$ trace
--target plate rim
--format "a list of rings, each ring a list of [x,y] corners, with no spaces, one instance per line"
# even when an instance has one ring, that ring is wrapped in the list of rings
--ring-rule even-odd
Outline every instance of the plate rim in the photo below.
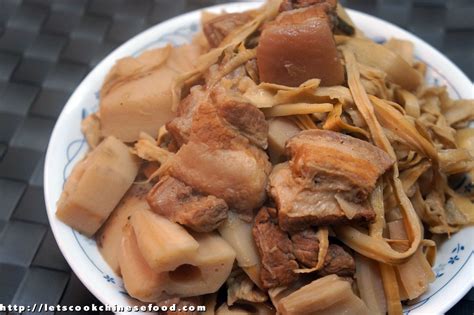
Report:
[[[246,2],[235,2],[216,5],[196,10],[176,16],[150,27],[129,39],[111,52],[96,65],[81,82],[70,96],[60,114],[56,122],[49,141],[45,159],[44,170],[44,194],[49,224],[59,248],[72,270],[87,289],[99,300],[105,305],[109,302],[104,294],[92,283],[86,279],[87,273],[90,271],[85,271],[77,266],[71,254],[68,254],[67,244],[61,241],[55,215],[56,209],[56,201],[52,199],[47,188],[50,184],[51,169],[52,146],[61,131],[59,122],[65,119],[75,107],[74,100],[87,91],[90,84],[98,74],[111,66],[117,59],[127,55],[123,53],[138,45],[145,38],[151,34],[158,32],[157,29],[171,27],[174,23],[194,16],[205,10],[215,10],[230,9],[239,7],[252,8],[262,4],[262,1],[248,1]],[[367,20],[376,23],[382,23],[387,24],[401,32],[407,37],[411,37],[417,40],[421,45],[423,50],[429,50],[433,52],[453,69],[456,71],[455,77],[462,77],[462,80],[470,82],[468,78],[459,67],[443,54],[419,37],[392,23],[366,13],[350,9],[347,9],[350,15],[358,15]],[[474,284],[474,277],[471,277],[471,284],[467,280],[465,285],[462,289],[463,294],[458,294],[457,298],[451,299],[450,303],[444,304],[444,309],[440,310],[440,313],[444,312],[449,309],[461,299]]]

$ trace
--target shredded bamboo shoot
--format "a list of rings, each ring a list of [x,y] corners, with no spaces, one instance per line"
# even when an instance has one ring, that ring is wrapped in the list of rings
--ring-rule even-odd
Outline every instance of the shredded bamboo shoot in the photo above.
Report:
[[[413,254],[417,250],[421,240],[421,229],[417,215],[410,201],[406,195],[398,175],[398,169],[395,163],[392,176],[392,183],[396,197],[400,203],[401,208],[411,244],[410,248],[405,253],[399,253],[393,250],[387,243],[380,239],[376,239],[364,234],[352,227],[344,226],[335,228],[337,236],[345,243],[356,251],[366,256],[381,262],[393,264],[401,263]],[[386,137],[375,115],[374,109],[360,82],[360,77],[354,55],[349,49],[343,49],[343,54],[346,61],[346,65],[348,76],[348,83],[355,102],[366,122],[376,145],[380,147],[395,158],[395,154],[393,148]]]
[[[357,61],[382,70],[386,72],[389,80],[409,90],[415,90],[422,82],[422,76],[415,70],[404,60],[400,56],[383,46],[366,39],[352,38],[347,38],[343,45],[355,53]]]
[[[239,266],[246,272],[249,277],[257,286],[262,287],[260,279],[260,272],[261,264],[252,234],[252,225],[240,219],[237,214],[229,211],[227,220],[219,227],[219,232],[225,241],[226,240],[236,253],[236,258]]]
[[[266,117],[275,117],[296,115],[300,115],[316,113],[320,113],[329,112],[333,109],[333,105],[329,103],[316,104],[302,103],[297,103],[293,104],[285,104],[277,105],[267,109],[262,109]]]
[[[400,301],[400,297],[397,279],[394,267],[383,263],[379,264],[383,282],[384,290],[387,303],[387,311],[388,315],[400,315],[403,313],[402,306]]]
[[[399,279],[399,285],[403,288],[403,292],[408,299],[415,299],[426,291],[430,282],[434,281],[434,274],[426,257],[423,253],[421,246],[415,254],[404,263],[394,267],[397,274],[397,279]],[[403,226],[403,222],[399,221],[393,221],[388,224],[391,239],[406,239],[407,237]]]
[[[324,129],[336,131],[346,131],[351,133],[360,134],[367,139],[371,138],[370,137],[369,133],[365,130],[361,128],[351,125],[343,121],[341,117],[343,111],[342,104],[338,103],[334,107],[330,113],[323,126]]]

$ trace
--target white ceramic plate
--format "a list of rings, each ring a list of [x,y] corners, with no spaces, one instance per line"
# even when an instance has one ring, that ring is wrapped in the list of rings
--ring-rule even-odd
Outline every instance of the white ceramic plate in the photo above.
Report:
[[[105,76],[117,59],[130,55],[135,56],[147,49],[171,43],[177,45],[188,42],[199,27],[200,11],[195,11],[177,17],[155,26],[134,37],[113,52],[98,65],[84,80],[69,99],[56,124],[49,144],[45,163],[44,182],[45,197],[49,220],[57,242],[63,254],[73,270],[86,287],[104,304],[115,305],[136,305],[137,301],[130,298],[125,291],[121,279],[108,266],[102,258],[93,239],[86,238],[61,222],[55,217],[56,203],[61,193],[63,185],[72,168],[86,153],[87,145],[80,131],[80,121],[88,114],[98,109],[98,92]],[[425,295],[411,305],[405,307],[406,314],[441,314],[454,305],[474,285],[474,262],[473,253],[474,227],[469,227],[454,235],[439,248],[435,269],[436,280]],[[416,57],[428,64],[428,83],[436,85],[447,85],[451,96],[455,98],[474,98],[472,85],[468,78],[451,62],[439,52],[417,37],[389,23],[362,13],[350,10],[348,11],[358,27],[374,40],[381,41],[393,37],[411,40],[415,45]],[[259,3],[247,3],[227,4],[211,7],[210,11],[219,12],[224,9],[229,12],[242,11],[257,7]]]

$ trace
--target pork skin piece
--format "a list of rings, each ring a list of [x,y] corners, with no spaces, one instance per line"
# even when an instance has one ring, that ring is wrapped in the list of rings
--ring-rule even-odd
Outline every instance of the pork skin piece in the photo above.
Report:
[[[299,267],[293,252],[293,245],[287,233],[281,230],[278,224],[276,210],[268,207],[264,207],[260,209],[255,218],[254,225],[252,232],[262,261],[261,278],[264,288],[271,288],[281,286],[287,286],[298,279],[298,274],[292,271]]]
[[[341,133],[322,130],[308,130],[300,133],[289,140],[286,146],[287,154],[292,157],[289,164],[293,174],[297,177],[308,179],[314,182],[318,187],[333,191],[348,200],[354,202],[359,202],[366,199],[368,195],[374,188],[377,180],[394,162],[386,152],[369,143]]]
[[[219,45],[225,38],[228,35],[233,31],[242,26],[248,22],[252,19],[249,14],[244,12],[245,13],[233,13],[223,14],[216,17],[208,21],[203,24],[203,31],[208,42],[211,47],[218,47]]]
[[[283,12],[272,22],[267,23],[264,27],[257,48],[257,62],[261,81],[295,87],[310,79],[321,78],[321,85],[326,86],[341,85],[344,81],[344,70],[339,58],[333,36],[331,20],[323,6],[310,6],[310,7]]]
[[[335,192],[330,190],[320,188],[310,180],[294,177],[290,167],[288,163],[283,163],[274,167],[272,172],[269,177],[269,192],[276,204],[278,211],[279,224],[282,229],[286,231],[300,231],[312,226],[343,224],[350,222],[371,222],[375,218],[375,214],[369,203],[365,202],[363,207],[358,207],[359,210],[350,221],[335,199]]]
[[[211,196],[202,195],[180,181],[170,176],[163,176],[147,195],[147,201],[153,211],[175,222],[186,226],[197,232],[210,232],[216,229],[227,217],[227,213],[228,207],[224,200]]]

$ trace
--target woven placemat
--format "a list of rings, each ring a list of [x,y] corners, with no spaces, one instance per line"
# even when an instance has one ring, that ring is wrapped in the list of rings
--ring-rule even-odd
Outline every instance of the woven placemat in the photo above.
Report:
[[[45,151],[55,121],[71,93],[90,70],[113,49],[134,35],[155,24],[185,12],[228,1],[210,0],[70,0],[0,0],[0,304],[27,304],[40,303],[71,305],[82,305],[99,304],[71,271],[58,248],[48,224],[43,195],[43,168]],[[347,0],[341,2],[348,7],[380,17],[403,27],[416,34],[447,55],[473,80],[474,76],[474,0]],[[472,314],[474,309],[474,295],[472,291],[447,314]]]

